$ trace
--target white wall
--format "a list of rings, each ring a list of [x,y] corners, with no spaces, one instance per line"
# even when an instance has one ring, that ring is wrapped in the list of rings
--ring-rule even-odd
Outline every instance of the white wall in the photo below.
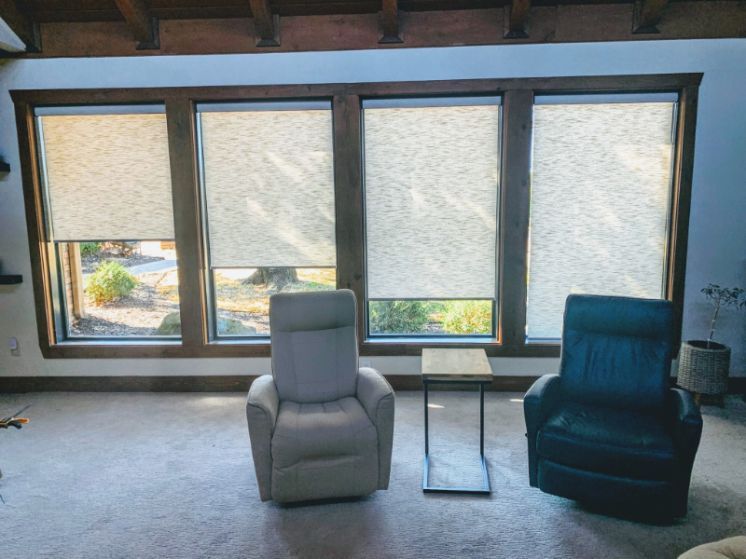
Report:
[[[254,374],[268,371],[269,359],[189,359],[43,360],[38,347],[17,146],[12,103],[7,90],[25,88],[81,88],[306,83],[655,73],[703,72],[698,121],[686,290],[684,338],[706,336],[706,304],[697,291],[708,282],[746,286],[746,108],[746,39],[546,45],[532,45],[277,54],[16,60],[0,62],[0,155],[11,164],[12,172],[0,180],[0,257],[7,272],[22,273],[27,281],[16,287],[0,287],[0,375],[167,375],[190,374]],[[720,340],[734,347],[733,374],[746,376],[746,321],[743,314],[727,313],[722,317]],[[492,359],[497,374],[539,374],[556,370],[557,359]],[[418,373],[419,358],[372,358],[373,365],[387,373]],[[9,336],[19,338],[21,355],[12,357],[7,344]]]

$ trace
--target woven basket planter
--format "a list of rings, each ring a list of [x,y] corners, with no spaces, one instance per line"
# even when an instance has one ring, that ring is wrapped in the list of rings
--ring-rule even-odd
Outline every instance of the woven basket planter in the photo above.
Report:
[[[680,352],[677,384],[685,389],[698,394],[711,395],[724,395],[727,391],[731,349],[726,346],[712,341],[708,349],[706,341],[691,340],[682,343]]]

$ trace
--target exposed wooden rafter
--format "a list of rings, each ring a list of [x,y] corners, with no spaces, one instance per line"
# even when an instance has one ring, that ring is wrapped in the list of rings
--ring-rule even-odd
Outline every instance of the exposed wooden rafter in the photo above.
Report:
[[[256,45],[259,47],[280,46],[279,27],[279,15],[272,13],[268,0],[249,0],[254,22],[257,38]]]
[[[154,54],[210,54],[347,50],[390,48],[403,45],[386,43],[396,35],[411,47],[435,47],[461,45],[493,45],[515,43],[544,44],[635,40],[641,37],[664,40],[746,38],[746,0],[678,0],[668,8],[662,0],[505,0],[498,2],[482,0],[401,0],[397,3],[389,0],[142,0],[149,9],[149,14],[159,18],[163,31],[160,50],[150,51]],[[86,0],[82,2],[62,2],[58,0],[0,0],[0,6],[18,13],[17,6],[31,20],[39,24],[44,51],[23,53],[27,57],[131,56],[143,51],[134,50],[131,34],[122,31],[121,14],[112,0]],[[23,43],[9,28],[0,24],[0,44],[5,30],[6,50],[23,50]],[[654,24],[663,12],[659,34]],[[22,26],[14,25],[23,35]]]
[[[384,44],[391,43],[401,43],[402,41],[400,34],[399,23],[398,0],[382,0],[381,23],[381,28],[382,32],[378,43]]]
[[[527,22],[531,6],[531,0],[513,0],[510,4],[505,7],[506,12],[505,16],[506,26],[504,37],[509,39],[528,38],[527,27]]]
[[[160,45],[158,19],[151,15],[147,6],[143,0],[115,0],[118,9],[124,18],[134,38],[137,42],[137,50],[150,49],[159,49]]]
[[[664,9],[668,3],[668,0],[637,0],[635,3],[633,27],[633,33],[639,34],[646,33],[659,33],[657,26],[660,23]]]
[[[11,30],[25,46],[27,52],[40,52],[40,41],[38,27],[29,15],[26,10],[21,8],[22,4],[15,0],[0,0],[0,16]]]

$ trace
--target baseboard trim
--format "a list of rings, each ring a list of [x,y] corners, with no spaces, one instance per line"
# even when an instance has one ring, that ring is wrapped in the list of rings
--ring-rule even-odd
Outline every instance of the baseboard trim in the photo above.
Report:
[[[49,391],[103,392],[246,392],[257,375],[220,375],[216,376],[83,376],[25,377],[0,377],[0,393],[19,393]],[[538,376],[502,376],[496,376],[487,388],[489,391],[524,392],[534,383]],[[395,390],[422,390],[422,384],[420,375],[384,375]],[[746,394],[746,377],[736,377],[729,380],[729,394]],[[459,388],[448,386],[443,389],[451,390]],[[435,384],[432,389],[442,388]],[[675,384],[675,377],[671,382]]]
[[[226,375],[224,376],[66,376],[42,377],[0,377],[0,392],[75,391],[86,392],[221,392],[246,391],[257,376],[239,375]]]
[[[20,393],[46,391],[115,392],[246,392],[257,375],[220,375],[216,376],[67,376],[41,377],[0,377],[0,393]],[[487,390],[525,392],[538,377],[534,376],[496,376]],[[395,390],[422,390],[422,382],[419,375],[386,375],[387,379]]]

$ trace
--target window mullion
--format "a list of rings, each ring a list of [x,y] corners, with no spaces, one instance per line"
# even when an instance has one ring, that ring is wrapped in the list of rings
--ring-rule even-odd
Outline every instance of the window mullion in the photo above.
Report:
[[[529,216],[531,150],[532,134],[533,92],[529,90],[507,90],[503,96],[502,154],[501,177],[499,252],[500,256],[498,280],[499,306],[499,340],[506,349],[518,351],[525,345],[527,278],[527,259]]]
[[[207,342],[206,310],[204,284],[204,259],[200,218],[199,188],[197,177],[196,142],[194,108],[190,98],[178,96],[166,99],[166,107],[173,201],[175,242],[177,251],[181,331],[183,347],[194,348],[202,346]]]
[[[676,336],[675,345],[679,344],[682,330],[685,278],[693,169],[695,133],[697,116],[698,86],[692,85],[683,88],[680,95],[676,126],[674,175],[673,180],[673,193],[671,197],[670,218],[670,229],[667,254],[667,266],[666,297],[673,302],[676,311],[675,318],[677,323],[675,328]]]
[[[337,287],[350,289],[356,294],[358,309],[358,340],[363,341],[366,337],[365,282],[365,253],[363,235],[363,184],[362,161],[361,106],[359,95],[342,95],[333,97],[334,173],[335,183],[336,240],[337,254]]]

